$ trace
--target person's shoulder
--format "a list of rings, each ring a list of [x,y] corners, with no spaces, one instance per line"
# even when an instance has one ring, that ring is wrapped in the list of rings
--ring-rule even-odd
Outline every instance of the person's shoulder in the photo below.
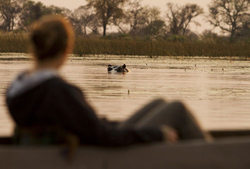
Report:
[[[46,81],[48,82],[45,82],[49,85],[54,86],[52,85],[57,85],[61,86],[68,85],[68,83],[66,81],[59,77],[56,76],[52,78]]]
[[[47,81],[47,86],[48,84],[50,88],[61,90],[65,90],[72,91],[72,90],[74,91],[81,92],[81,90],[79,89],[80,88],[68,82],[62,78],[58,77],[54,77]]]

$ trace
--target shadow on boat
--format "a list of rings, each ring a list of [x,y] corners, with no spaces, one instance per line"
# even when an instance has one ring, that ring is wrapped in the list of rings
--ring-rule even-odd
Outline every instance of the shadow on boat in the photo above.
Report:
[[[41,169],[48,168],[52,169],[56,168],[65,169],[167,169],[165,168],[175,169],[250,169],[250,163],[249,159],[250,153],[250,130],[241,130],[239,131],[209,131],[215,138],[213,142],[195,141],[181,142],[174,144],[143,144],[120,148],[108,147],[82,146],[78,147],[74,154],[71,154],[71,159],[67,158],[67,150],[61,146],[19,146],[11,144],[11,138],[0,138],[0,169],[18,169],[21,167],[27,169]]]

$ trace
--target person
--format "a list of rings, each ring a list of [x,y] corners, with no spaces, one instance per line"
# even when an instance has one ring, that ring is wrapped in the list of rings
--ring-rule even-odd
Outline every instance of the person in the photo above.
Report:
[[[30,36],[31,47],[34,58],[34,64],[31,69],[20,73],[7,90],[6,97],[6,102],[10,113],[16,124],[17,134],[14,135],[19,138],[20,144],[31,144],[37,141],[45,143],[57,144],[63,142],[63,136],[67,134],[75,136],[81,144],[105,146],[126,146],[141,143],[164,142],[164,141],[172,143],[181,140],[200,139],[204,140],[207,137],[193,116],[181,102],[166,103],[163,99],[157,99],[147,105],[127,120],[116,125],[110,121],[100,119],[87,101],[81,90],[77,87],[69,83],[61,77],[58,71],[66,61],[68,54],[72,52],[74,40],[73,28],[66,18],[58,16],[46,16],[42,18],[33,25],[32,32]]]

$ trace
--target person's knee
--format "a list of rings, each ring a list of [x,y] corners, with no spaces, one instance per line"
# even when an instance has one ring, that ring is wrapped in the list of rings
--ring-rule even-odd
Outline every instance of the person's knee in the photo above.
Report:
[[[175,105],[173,106],[178,107],[184,109],[186,108],[185,104],[180,101],[175,101],[170,104]]]
[[[160,98],[156,99],[155,99],[147,104],[146,107],[153,108],[160,106],[158,105],[162,105],[166,104],[165,100]]]
[[[154,104],[158,103],[157,104],[165,102],[165,100],[161,98],[156,98],[158,99],[154,99],[151,103],[156,103]]]
[[[185,104],[179,101],[174,101],[176,102],[172,102],[171,105],[174,107],[175,111],[174,113],[179,115],[180,116],[185,116],[187,114],[187,110]]]

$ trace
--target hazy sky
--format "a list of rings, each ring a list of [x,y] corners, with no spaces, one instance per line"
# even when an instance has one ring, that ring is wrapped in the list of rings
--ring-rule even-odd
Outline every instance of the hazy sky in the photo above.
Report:
[[[197,4],[202,7],[203,7],[205,12],[209,11],[208,10],[208,4],[212,1],[210,0],[142,0],[142,4],[145,5],[155,6],[160,8],[163,12],[161,13],[164,14],[164,11],[166,7],[166,4],[169,2],[177,3],[183,5],[189,3],[193,3]],[[45,4],[46,5],[55,5],[60,7],[64,7],[68,8],[72,10],[77,8],[82,5],[85,5],[87,1],[83,0],[33,0],[35,1],[39,1]],[[203,20],[206,18],[199,16],[201,17],[197,18],[200,22],[202,26],[200,26],[198,27],[193,25],[191,28],[193,32],[201,33],[203,30],[212,28],[211,25],[210,25]]]
[[[161,8],[165,7],[168,2],[172,2],[182,4],[191,3],[195,3],[205,8],[207,5],[211,0],[142,0],[142,4],[147,5],[147,4],[150,5],[157,6]],[[47,5],[53,5],[51,4],[62,7],[66,7],[70,9],[74,9],[82,5],[86,4],[86,1],[84,0],[34,0],[36,1],[40,1]]]

